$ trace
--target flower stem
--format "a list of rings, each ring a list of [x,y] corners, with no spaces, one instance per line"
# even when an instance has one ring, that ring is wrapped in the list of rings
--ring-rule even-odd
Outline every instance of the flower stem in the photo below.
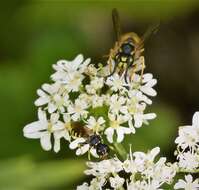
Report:
[[[124,161],[127,157],[127,153],[125,149],[121,143],[114,143],[114,146],[117,152]]]
[[[197,169],[193,170],[195,169],[192,170],[180,169],[179,168],[178,173],[199,173],[199,169]]]

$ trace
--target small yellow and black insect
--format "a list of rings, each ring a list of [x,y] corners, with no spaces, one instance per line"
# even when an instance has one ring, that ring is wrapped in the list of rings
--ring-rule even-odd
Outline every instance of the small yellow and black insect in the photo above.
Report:
[[[100,158],[104,158],[107,157],[110,150],[108,146],[102,142],[101,136],[98,134],[93,133],[93,131],[79,122],[75,122],[71,123],[71,136],[73,136],[73,138],[82,137],[86,139],[86,141],[85,143],[81,143],[79,144],[80,146],[85,144],[89,144],[90,148],[95,148],[97,153]]]
[[[144,42],[148,36],[149,36],[157,30],[158,25],[153,26],[149,28],[145,34],[141,37],[139,37],[136,33],[132,32],[121,35],[121,30],[119,18],[119,15],[116,9],[113,9],[112,13],[112,17],[114,29],[116,34],[117,41],[115,43],[114,48],[110,50],[108,61],[110,72],[109,76],[113,75],[116,71],[119,75],[124,74],[124,78],[126,83],[128,82],[127,77],[132,81],[134,73],[141,70],[141,78],[142,80],[143,73],[145,68],[144,57],[140,57],[144,51]],[[139,61],[137,61],[141,58],[143,58]]]

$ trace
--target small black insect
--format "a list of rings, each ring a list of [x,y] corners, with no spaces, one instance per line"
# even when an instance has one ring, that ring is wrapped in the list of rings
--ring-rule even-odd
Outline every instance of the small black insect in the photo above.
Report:
[[[95,148],[98,156],[101,158],[103,158],[107,156],[109,152],[109,147],[101,142],[103,141],[102,140],[100,135],[96,134],[93,133],[93,131],[85,126],[83,126],[83,124],[79,122],[75,122],[71,124],[70,129],[71,127],[70,132],[71,136],[75,137],[73,138],[82,137],[86,139],[86,142],[78,144],[80,145],[80,146],[85,144],[89,144],[90,148]]]
[[[109,152],[109,147],[105,144],[103,144],[101,139],[100,135],[94,134],[95,135],[91,135],[88,140],[88,142],[90,146],[95,148],[97,153],[100,158],[103,158],[107,156]]]

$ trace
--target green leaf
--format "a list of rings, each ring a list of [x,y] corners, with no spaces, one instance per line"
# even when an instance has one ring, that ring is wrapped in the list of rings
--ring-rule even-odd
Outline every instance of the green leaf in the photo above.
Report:
[[[62,185],[66,186],[78,183],[82,178],[83,174],[83,170],[85,169],[85,163],[81,160],[71,160],[73,159],[55,161],[41,162],[36,162],[28,157],[19,157],[21,158],[16,158],[8,160],[2,161],[0,163],[1,172],[0,173],[0,189],[24,189],[28,190],[33,189],[44,189],[55,188]],[[75,189],[76,185],[73,185]]]
[[[150,121],[149,120],[149,125],[144,125],[140,128],[136,129],[136,133],[133,135],[129,135],[125,140],[126,149],[128,150],[129,148],[128,143],[132,144],[132,150],[135,151],[146,151],[155,147],[158,146],[161,148],[161,152],[166,152],[172,149],[172,148],[175,144],[174,145],[175,134],[177,133],[177,129],[180,123],[179,121],[179,117],[177,113],[173,108],[168,106],[164,104],[159,104],[155,106],[152,106],[152,111],[148,111],[153,112],[157,114],[157,116],[154,120]]]

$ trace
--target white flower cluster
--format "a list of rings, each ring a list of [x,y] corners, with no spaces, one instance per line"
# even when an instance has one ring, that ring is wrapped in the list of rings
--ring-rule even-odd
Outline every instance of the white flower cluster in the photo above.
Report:
[[[35,139],[39,138],[41,143],[42,148],[47,151],[52,149],[51,136],[52,133],[54,137],[54,151],[57,152],[60,150],[60,139],[64,138],[68,141],[72,140],[71,139],[70,131],[71,127],[71,117],[73,114],[75,118],[79,117],[82,115],[87,114],[86,107],[87,109],[87,103],[76,100],[74,104],[70,97],[70,92],[74,92],[78,91],[81,87],[84,77],[83,73],[86,68],[90,62],[90,59],[83,61],[83,56],[79,55],[72,61],[62,60],[52,67],[57,71],[51,76],[55,83],[49,84],[43,84],[41,88],[36,91],[39,96],[39,98],[35,101],[35,105],[39,107],[38,110],[38,121],[33,122],[25,126],[23,130],[25,137]],[[73,110],[78,109],[77,113]]]
[[[174,189],[178,189],[193,190],[198,190],[199,188],[199,178],[194,181],[193,182],[193,178],[190,174],[185,176],[185,181],[181,179],[180,178],[176,184],[175,183]]]
[[[39,139],[43,149],[47,151],[53,148],[56,153],[60,150],[60,139],[63,138],[69,142],[69,148],[75,150],[77,155],[81,155],[87,152],[91,153],[94,157],[100,157],[99,153],[105,153],[113,142],[114,143],[117,153],[121,153],[116,145],[122,142],[126,134],[133,134],[144,124],[148,124],[148,120],[155,119],[156,113],[145,113],[146,107],[152,104],[150,97],[156,96],[156,92],[153,88],[157,81],[153,79],[153,75],[149,73],[141,75],[133,73],[133,77],[128,75],[129,81],[125,81],[125,72],[119,75],[116,71],[113,75],[107,77],[107,66],[98,68],[91,64],[89,59],[84,60],[83,55],[79,55],[72,61],[60,60],[53,67],[56,71],[51,77],[54,83],[48,84],[43,84],[41,88],[36,91],[39,97],[34,103],[38,108],[38,120],[26,125],[23,130],[25,138]],[[177,173],[183,172],[188,173],[185,177],[185,180],[180,179],[174,185],[174,189],[196,190],[199,189],[199,178],[194,180],[191,174],[199,172],[199,112],[195,112],[191,126],[183,126],[179,128],[179,135],[175,141],[177,148],[176,152],[177,162],[172,164],[167,162],[165,157],[161,157],[157,161],[156,157],[160,151],[158,146],[147,153],[139,152],[129,153],[126,160],[122,161],[116,157],[96,162],[88,162],[89,169],[84,172],[88,175],[94,176],[90,183],[84,183],[76,188],[79,190],[107,190],[111,189],[118,190],[162,190],[166,185],[170,185]],[[142,56],[136,62],[144,61]],[[107,140],[109,145],[102,143]]]
[[[109,127],[105,131],[108,140],[111,144],[113,141],[113,137],[115,131],[117,135],[117,142],[120,143],[122,142],[125,134],[135,133],[135,128],[140,128],[144,122],[147,125],[147,121],[155,118],[157,114],[153,113],[144,113],[146,108],[147,104],[152,104],[152,101],[146,96],[155,96],[156,92],[153,88],[157,81],[153,78],[152,74],[143,74],[142,84],[140,86],[140,81],[141,79],[139,75],[135,74],[133,80],[127,84],[124,82],[123,75],[121,78],[117,73],[107,79],[106,84],[110,87],[109,94],[107,105],[109,106],[108,114],[109,122]]]
[[[89,184],[85,183],[77,187],[77,190],[92,190],[97,189],[101,190],[104,189],[125,190],[123,189],[132,190],[159,190],[163,189],[164,185],[167,184],[171,186],[174,179],[177,173],[191,173],[186,175],[185,176],[185,180],[179,179],[174,185],[173,189],[195,190],[199,190],[199,178],[194,180],[191,174],[192,173],[199,173],[199,112],[196,112],[193,117],[191,126],[183,126],[179,128],[179,135],[174,142],[177,143],[177,162],[172,164],[166,162],[166,158],[162,157],[157,161],[155,163],[155,158],[161,150],[157,147],[153,149],[147,153],[139,152],[129,153],[128,159],[122,162],[117,158],[115,158],[94,163],[95,162],[88,162],[89,169],[84,172],[88,175],[93,175],[94,177]]]
[[[156,92],[153,88],[157,81],[153,78],[152,74],[143,74],[142,84],[141,81],[140,75],[136,74],[131,82],[125,83],[123,75],[121,77],[116,73],[108,78],[100,76],[99,73],[102,73],[103,68],[97,68],[92,64],[90,64],[90,59],[84,60],[83,55],[78,55],[73,61],[61,60],[56,63],[58,64],[53,65],[55,72],[51,77],[54,83],[48,84],[43,84],[41,88],[36,91],[39,97],[35,102],[35,104],[38,108],[38,121],[31,123],[24,127],[24,136],[28,138],[36,138],[40,139],[43,150],[50,150],[52,147],[51,136],[53,133],[54,141],[54,151],[57,152],[60,150],[60,139],[63,138],[70,142],[70,149],[77,149],[75,154],[79,155],[83,154],[90,150],[92,154],[96,156],[94,147],[90,147],[87,139],[81,134],[73,135],[74,128],[74,124],[78,122],[82,124],[82,128],[87,127],[93,134],[97,134],[101,136],[105,135],[109,143],[115,142],[114,133],[118,134],[116,140],[120,144],[123,140],[125,134],[135,133],[135,129],[140,127],[149,120],[153,119],[157,116],[153,113],[145,113],[146,106],[152,104],[151,99],[147,96],[155,96]],[[96,109],[101,110],[100,113],[96,114],[97,113]]]
[[[177,164],[178,168],[178,172],[195,173],[199,173],[199,112],[196,112],[193,116],[192,121],[192,125],[183,126],[179,127],[179,132],[178,130],[179,135],[176,139],[175,142],[177,145],[177,149],[175,153],[177,156],[177,160],[178,160]],[[188,175],[185,175],[185,181],[181,179],[180,178],[176,184],[175,183],[174,189],[197,190],[199,189],[199,178],[195,179],[193,182],[193,178],[191,174]]]
[[[154,190],[158,189],[165,184],[171,184],[176,173],[176,166],[166,162],[166,158],[162,157],[157,161],[155,161],[155,157],[158,155],[160,150],[158,146],[147,153],[139,152],[129,153],[129,157],[123,162],[116,158],[105,160],[98,162],[88,162],[89,169],[85,171],[86,174],[94,176],[90,184],[84,183],[80,186],[77,187],[77,190],[99,190],[106,189],[110,188],[116,190],[120,190],[124,189],[131,190]]]
[[[193,115],[192,124],[193,125],[183,126],[179,128],[179,135],[176,139],[175,142],[177,145],[177,151],[176,151],[179,167],[180,169],[190,171],[197,169],[199,169],[199,112],[197,112]]]

